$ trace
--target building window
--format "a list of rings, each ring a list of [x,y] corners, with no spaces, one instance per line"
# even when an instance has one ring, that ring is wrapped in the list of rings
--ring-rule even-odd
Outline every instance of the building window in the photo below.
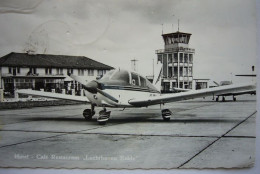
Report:
[[[174,72],[173,76],[178,76],[178,68],[176,67],[174,67]]]
[[[52,73],[52,68],[45,68],[45,74],[47,75],[51,75]]]
[[[180,53],[180,63],[183,63],[183,53]]]
[[[103,70],[98,70],[98,76],[103,76]]]
[[[90,69],[89,71],[88,69],[88,76],[94,76],[94,70]]]
[[[68,76],[69,74],[73,74],[73,69],[69,69],[68,67],[67,72]]]
[[[188,63],[188,54],[184,54],[184,62],[187,63]]]
[[[12,68],[10,66],[8,69],[9,74],[12,74]]]
[[[193,63],[193,54],[189,54],[189,63]]]
[[[84,76],[84,69],[78,69],[78,75],[80,76]]]
[[[180,67],[180,73],[179,71],[180,76],[183,76],[183,67]]]
[[[56,70],[56,74],[59,75],[63,75],[63,68],[57,68]]]
[[[17,74],[20,74],[20,67],[17,67]]]
[[[183,76],[188,76],[188,68],[186,67],[184,67],[183,72]]]
[[[162,64],[162,55],[158,55],[158,62],[161,62]]]
[[[172,54],[168,54],[168,63],[172,63]]]
[[[174,62],[178,62],[178,53],[174,53]]]
[[[192,76],[192,67],[188,67],[190,68],[187,70],[189,70],[188,75],[191,76]]]

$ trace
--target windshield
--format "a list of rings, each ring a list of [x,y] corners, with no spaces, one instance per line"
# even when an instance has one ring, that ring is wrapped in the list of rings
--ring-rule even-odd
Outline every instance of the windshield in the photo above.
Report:
[[[100,80],[101,81],[108,81],[111,76],[115,71],[116,70],[111,70],[105,74]]]
[[[130,80],[128,71],[124,70],[111,70],[113,71],[109,71],[104,77],[99,80],[101,82],[106,84],[123,85],[130,85],[129,82]]]

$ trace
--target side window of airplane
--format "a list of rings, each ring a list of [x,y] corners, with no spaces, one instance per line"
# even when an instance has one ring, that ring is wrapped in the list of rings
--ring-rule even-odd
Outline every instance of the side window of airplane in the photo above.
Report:
[[[146,83],[146,79],[140,76],[140,79],[141,87],[147,87]]]
[[[132,85],[136,86],[140,86],[139,81],[138,75],[133,73],[131,73],[132,79]]]

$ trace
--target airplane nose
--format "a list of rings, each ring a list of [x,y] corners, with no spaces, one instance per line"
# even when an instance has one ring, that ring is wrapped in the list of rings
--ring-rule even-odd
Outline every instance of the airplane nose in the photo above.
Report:
[[[91,81],[85,85],[85,89],[88,91],[92,93],[97,93],[98,88],[100,88],[100,84],[96,81],[92,80],[94,81]]]

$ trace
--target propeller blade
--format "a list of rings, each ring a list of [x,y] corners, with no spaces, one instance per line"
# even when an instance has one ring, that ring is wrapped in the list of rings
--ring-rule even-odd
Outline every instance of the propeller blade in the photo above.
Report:
[[[84,80],[77,76],[72,74],[68,74],[72,79],[78,82],[83,85],[83,88],[92,93],[97,93],[97,89],[99,86],[98,82],[94,81],[86,82],[88,81]]]
[[[74,74],[69,74],[70,77],[76,81],[82,84],[84,88],[85,89],[89,92],[92,93],[96,93],[98,92],[109,99],[117,103],[118,103],[118,100],[112,96],[107,93],[106,94],[103,90],[102,92],[102,84],[94,80],[89,82],[88,82],[84,80],[83,80],[77,76],[73,75]]]
[[[99,89],[97,89],[98,92],[104,96],[117,103],[118,103],[118,100],[112,96],[105,92]]]
[[[87,85],[87,81],[82,79],[79,77],[72,74],[68,74],[72,79],[80,83],[85,86]]]

